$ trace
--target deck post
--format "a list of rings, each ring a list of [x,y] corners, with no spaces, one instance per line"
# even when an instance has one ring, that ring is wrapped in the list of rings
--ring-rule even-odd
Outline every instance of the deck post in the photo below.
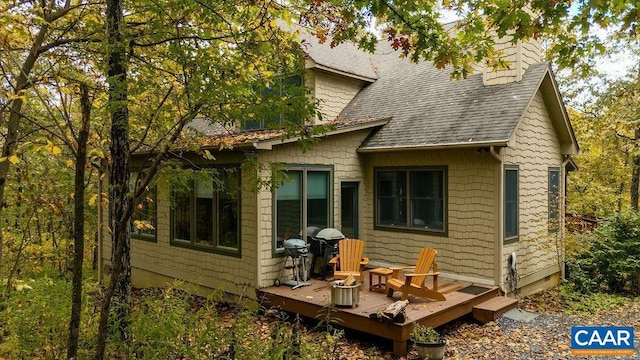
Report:
[[[394,340],[393,343],[393,351],[394,355],[399,356],[406,356],[407,354],[407,340],[402,341]]]

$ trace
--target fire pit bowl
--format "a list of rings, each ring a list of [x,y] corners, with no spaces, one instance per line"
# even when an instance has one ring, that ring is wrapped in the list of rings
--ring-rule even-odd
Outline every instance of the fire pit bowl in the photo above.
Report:
[[[343,280],[338,280],[330,282],[331,288],[331,301],[333,305],[340,306],[349,306],[354,308],[358,305],[359,301],[359,296],[361,283],[357,282],[352,285],[347,286],[343,285]]]

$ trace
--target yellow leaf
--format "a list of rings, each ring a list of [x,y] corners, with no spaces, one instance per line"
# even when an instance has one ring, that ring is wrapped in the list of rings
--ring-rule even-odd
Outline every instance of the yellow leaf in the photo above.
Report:
[[[98,196],[98,194],[94,194],[94,195],[90,197],[89,202],[88,201],[89,206],[94,206],[97,200]]]
[[[10,163],[15,164],[19,163],[20,161],[20,159],[15,155],[10,155],[8,159]]]
[[[74,162],[71,160],[67,160],[66,163],[66,167],[71,168],[75,167],[74,166]]]
[[[53,155],[57,155],[61,153],[61,149],[60,148],[49,141],[47,141],[47,150],[53,154]]]

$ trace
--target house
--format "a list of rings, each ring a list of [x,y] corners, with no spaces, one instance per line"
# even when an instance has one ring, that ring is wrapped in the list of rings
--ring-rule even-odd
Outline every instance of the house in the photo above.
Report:
[[[450,80],[447,70],[437,70],[429,63],[412,64],[391,50],[368,54],[347,43],[332,49],[308,36],[305,83],[312,98],[319,100],[324,119],[337,125],[307,152],[301,152],[294,139],[284,139],[278,131],[219,133],[198,122],[192,124],[210,138],[210,151],[215,153],[215,164],[194,153],[192,164],[213,165],[218,171],[226,192],[194,180],[188,192],[170,198],[171,185],[158,186],[154,203],[145,204],[134,220],[148,220],[154,227],[134,230],[131,247],[134,287],[161,285],[178,278],[208,289],[221,287],[230,294],[253,296],[253,289],[272,286],[283,268],[283,241],[309,226],[338,228],[347,236],[365,240],[365,253],[373,265],[411,264],[422,246],[437,248],[440,273],[452,278],[501,287],[502,291],[528,293],[554,285],[560,277],[558,253],[561,257],[566,174],[574,168],[571,157],[579,148],[549,64],[541,61],[541,46],[535,41],[513,45],[507,39],[497,44],[511,65],[508,70],[492,71],[476,65],[476,73],[460,81]],[[279,163],[289,179],[276,190],[251,191],[246,185],[251,179],[271,177],[269,167],[249,173],[239,166],[249,153],[260,163]],[[110,259],[110,241],[102,241],[100,257],[104,267]],[[230,139],[235,145],[233,150],[219,150],[219,143]]]

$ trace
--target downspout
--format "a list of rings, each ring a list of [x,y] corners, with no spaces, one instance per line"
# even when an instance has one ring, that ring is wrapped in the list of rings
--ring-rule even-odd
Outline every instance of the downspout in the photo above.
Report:
[[[504,163],[502,158],[499,153],[494,146],[490,146],[490,153],[499,163],[498,186],[498,228],[495,249],[495,262],[497,265],[496,274],[496,278],[495,280],[501,292],[506,294],[504,286],[504,271],[502,262],[503,260],[503,250],[504,221],[504,198],[503,200],[504,192],[504,183],[503,179],[504,169]]]
[[[566,156],[565,160],[563,161],[561,170],[562,178],[561,195],[561,199],[562,199],[559,211],[559,216],[561,220],[559,226],[558,231],[560,235],[560,242],[563,246],[561,251],[560,268],[560,277],[564,282],[566,276],[565,271],[565,249],[564,245],[566,217],[566,193],[567,175],[566,167],[572,157]]]

